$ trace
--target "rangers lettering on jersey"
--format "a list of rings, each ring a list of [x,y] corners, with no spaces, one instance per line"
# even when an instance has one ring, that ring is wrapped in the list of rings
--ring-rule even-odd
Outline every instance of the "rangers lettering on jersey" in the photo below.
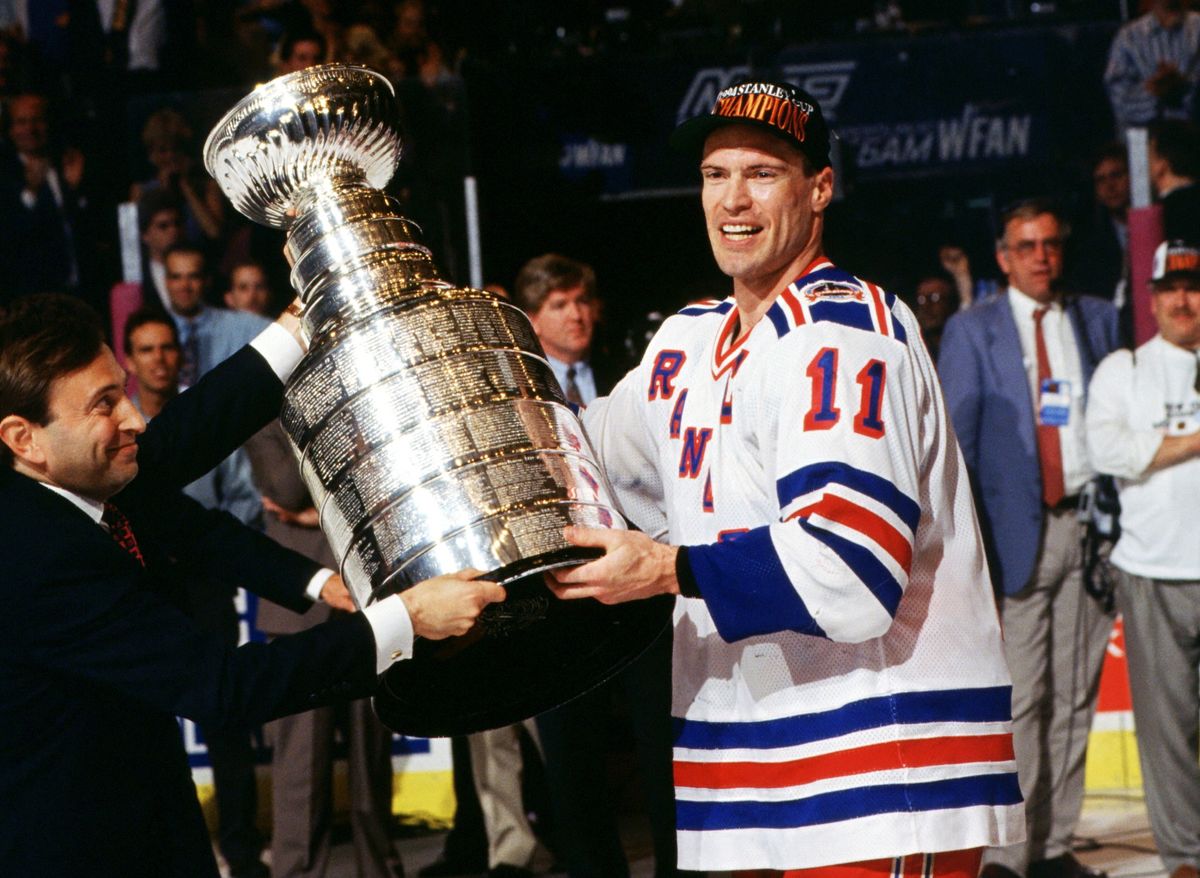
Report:
[[[684,353],[677,351],[663,350],[657,355],[654,369],[651,376],[648,395],[649,400],[662,399],[670,399],[674,392],[674,379],[684,364],[686,357]]]

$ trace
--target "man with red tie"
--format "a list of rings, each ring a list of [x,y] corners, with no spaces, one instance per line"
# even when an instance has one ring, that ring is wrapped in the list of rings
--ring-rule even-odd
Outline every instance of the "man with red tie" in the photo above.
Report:
[[[1013,735],[1021,787],[1026,802],[1027,842],[990,850],[985,856],[984,878],[1078,878],[1096,875],[1071,855],[1071,839],[1081,810],[1087,740],[1112,616],[1083,589],[1078,497],[1094,474],[1086,449],[1084,412],[1087,385],[1096,364],[1117,346],[1116,311],[1109,302],[1086,296],[1063,295],[1058,288],[1067,228],[1049,203],[1030,199],[1005,211],[995,256],[1008,281],[1008,290],[950,318],[942,337],[939,372],[949,411],[971,478],[1001,611],[1007,658],[1013,678]]]
[[[218,874],[175,716],[233,729],[373,691],[376,677],[394,661],[411,656],[413,635],[437,638],[467,632],[483,606],[505,594],[496,584],[470,581],[474,570],[439,578],[293,636],[232,649],[219,634],[201,632],[174,604],[173,560],[234,581],[300,613],[316,598],[354,609],[340,577],[217,511],[205,509],[179,491],[276,416],[284,381],[303,355],[297,318],[286,315],[176,398],[148,426],[124,392],[125,376],[105,342],[95,314],[70,296],[45,295],[17,301],[0,323],[0,554],[5,568],[0,597],[11,610],[0,621],[0,860],[7,874],[49,878],[74,875],[215,878]]]

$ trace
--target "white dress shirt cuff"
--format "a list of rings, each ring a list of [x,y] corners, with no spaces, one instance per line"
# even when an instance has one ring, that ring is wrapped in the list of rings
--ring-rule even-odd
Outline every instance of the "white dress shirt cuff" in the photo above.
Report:
[[[304,355],[304,351],[292,334],[276,323],[271,323],[249,343],[263,356],[282,383],[286,382]]]
[[[327,568],[323,568],[313,575],[308,584],[305,591],[306,596],[315,603],[321,600],[321,592],[325,584],[336,572]]]
[[[377,673],[381,674],[396,661],[408,659],[413,657],[414,634],[409,613],[400,595],[396,594],[368,606],[361,611],[371,626],[375,637],[377,664]]]

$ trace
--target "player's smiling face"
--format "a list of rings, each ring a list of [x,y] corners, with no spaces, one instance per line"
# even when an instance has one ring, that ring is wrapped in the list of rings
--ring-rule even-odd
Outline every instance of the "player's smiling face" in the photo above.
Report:
[[[828,168],[811,175],[806,174],[801,154],[770,133],[749,126],[733,124],[718,129],[707,138],[701,164],[703,204],[710,243],[719,268],[735,280],[735,292],[743,288],[765,296],[794,278],[820,251],[821,217],[832,196],[832,173]]]

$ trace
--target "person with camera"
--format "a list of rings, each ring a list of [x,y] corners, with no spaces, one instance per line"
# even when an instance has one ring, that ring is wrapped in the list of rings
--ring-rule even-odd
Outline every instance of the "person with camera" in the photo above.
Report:
[[[1149,818],[1160,856],[1173,878],[1197,878],[1200,861],[1200,764],[1196,761],[1200,729],[1200,544],[1193,529],[1200,510],[1200,246],[1175,240],[1161,244],[1154,257],[1152,310],[1160,332],[1133,351],[1121,350],[1110,354],[1098,367],[1090,387],[1087,432],[1089,455],[1096,469],[1116,477],[1121,507],[1121,534],[1110,557],[1118,578],[1117,603],[1123,616],[1135,722]]]

